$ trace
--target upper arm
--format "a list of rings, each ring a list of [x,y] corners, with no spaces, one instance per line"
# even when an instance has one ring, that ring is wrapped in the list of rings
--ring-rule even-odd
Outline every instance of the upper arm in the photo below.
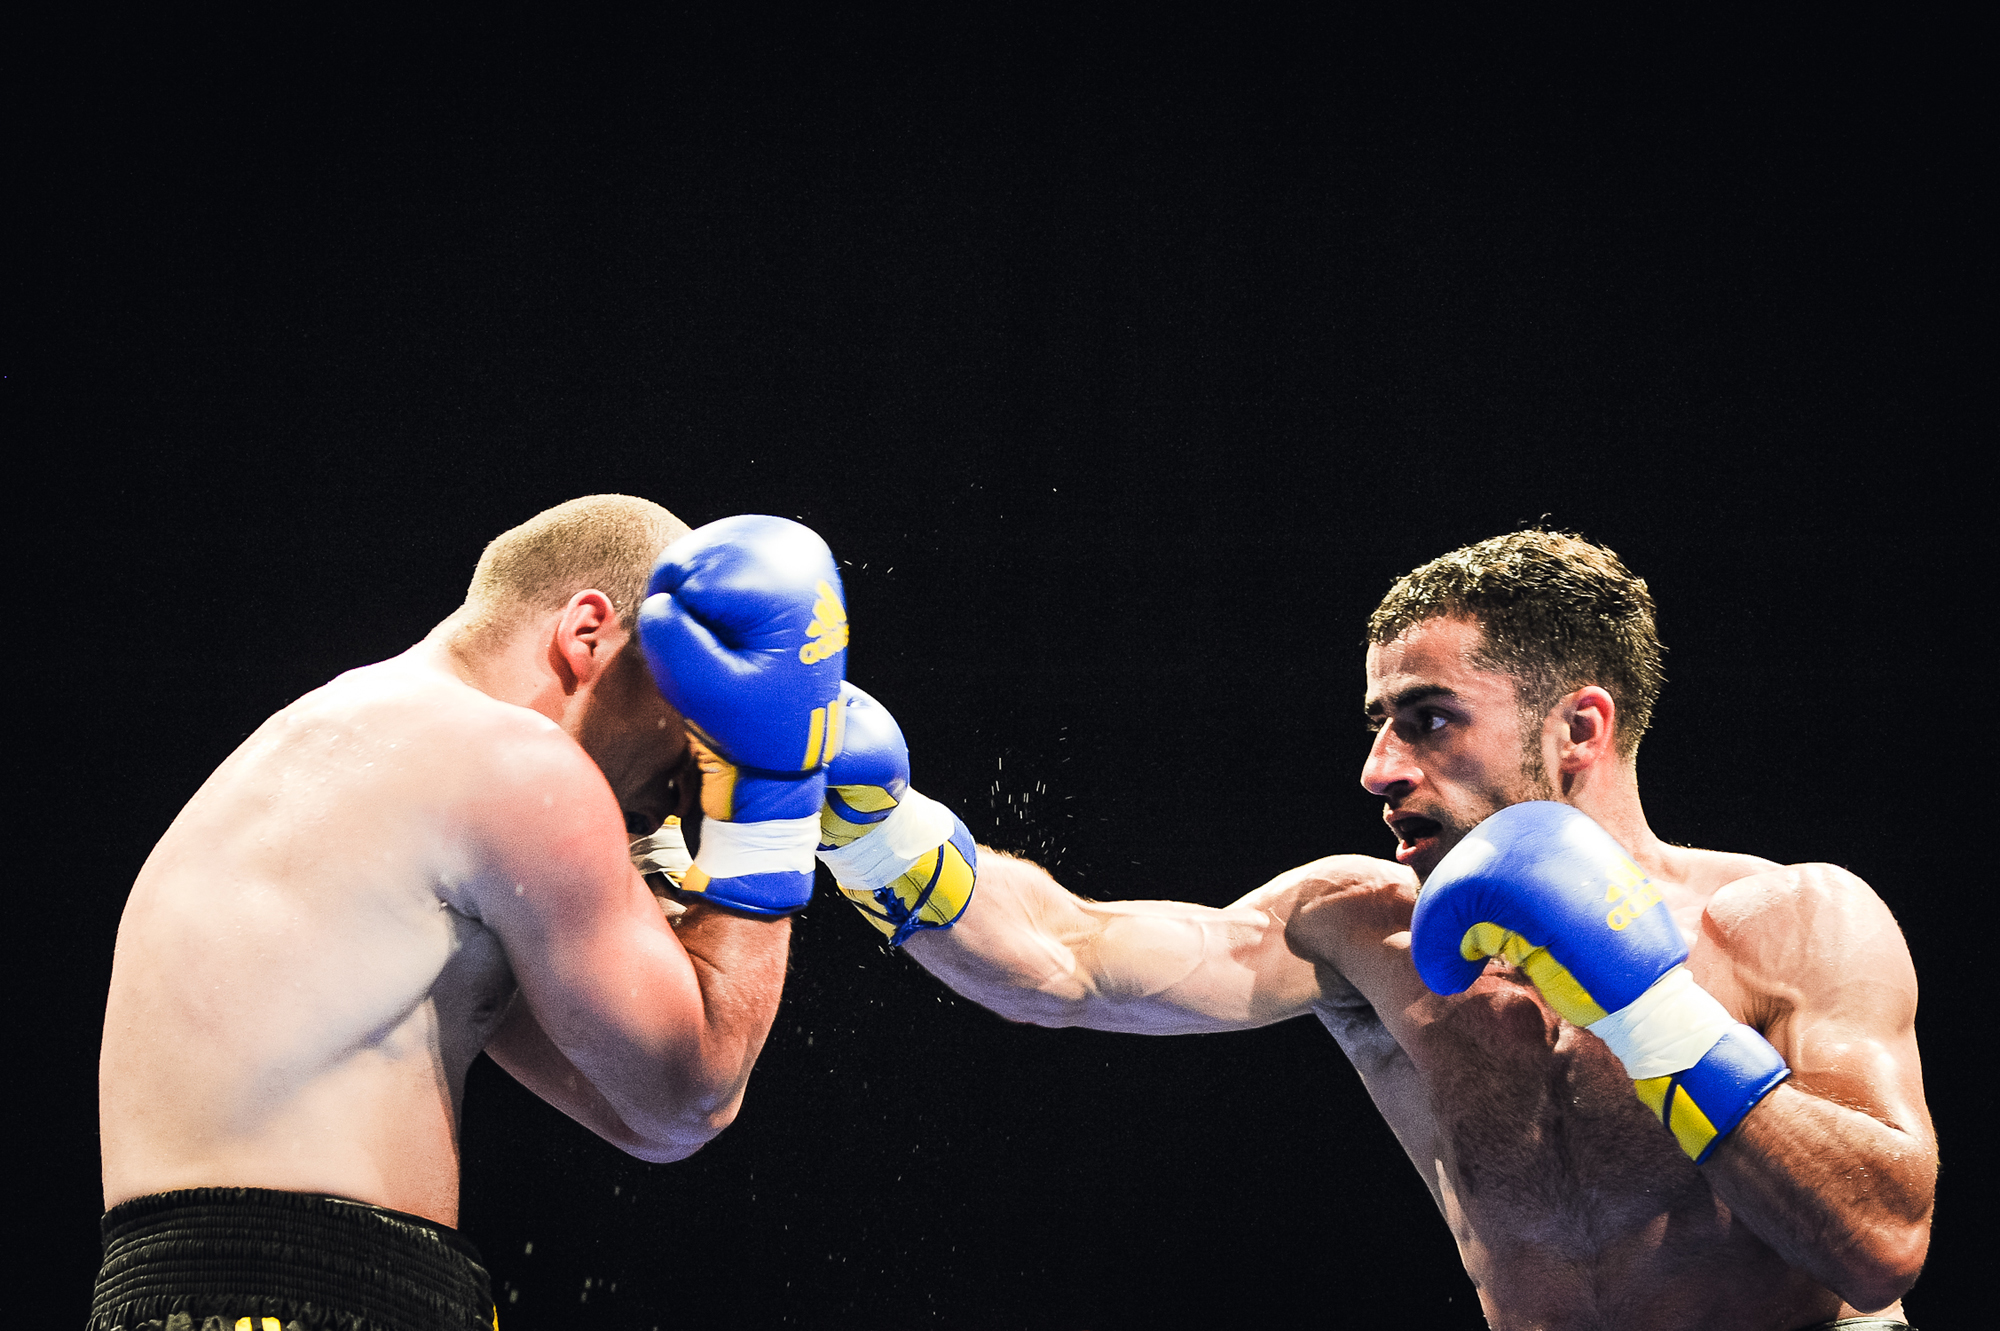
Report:
[[[1758,1028],[1787,1061],[1796,1087],[1865,1113],[1928,1144],[1932,1139],[1915,1034],[1917,980],[1903,933],[1879,896],[1855,875],[1832,865],[1804,865],[1770,870],[1727,884],[1708,904],[1692,960],[1700,967],[1704,983],[1737,1017]]]
[[[693,966],[625,854],[627,841],[615,799],[594,764],[558,731],[518,745],[480,806],[488,857],[471,886],[473,909],[502,942],[533,1025],[574,1069],[629,1120],[655,1110],[673,1111],[677,1097],[670,1070],[698,1057],[702,999]]]
[[[513,1078],[548,1103],[603,1138],[631,1154],[659,1163],[685,1155],[684,1151],[663,1152],[631,1129],[613,1104],[589,1081],[541,1028],[528,1004],[518,997],[488,1041],[484,1051]]]
[[[1224,909],[1170,901],[1092,902],[1075,897],[1032,863],[981,848],[978,888],[966,913],[951,930],[916,935],[907,946],[912,956],[961,993],[1014,1020],[1153,1034],[1204,1032],[1251,1028],[1303,1013],[1320,993],[1313,967],[1292,954],[1284,940],[1284,917],[1299,870],[1282,876]]]

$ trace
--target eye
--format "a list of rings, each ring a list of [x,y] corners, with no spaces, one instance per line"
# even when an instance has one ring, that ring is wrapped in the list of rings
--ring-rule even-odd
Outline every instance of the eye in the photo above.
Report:
[[[1395,723],[1398,733],[1410,741],[1436,733],[1446,726],[1449,719],[1444,713],[1429,707],[1419,707],[1398,718]]]

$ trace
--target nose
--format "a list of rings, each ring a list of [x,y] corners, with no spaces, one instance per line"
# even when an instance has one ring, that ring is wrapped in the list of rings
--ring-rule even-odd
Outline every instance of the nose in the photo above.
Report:
[[[1385,725],[1376,734],[1361,774],[1361,783],[1371,794],[1381,797],[1391,797],[1405,793],[1421,779],[1421,771],[1417,767],[1408,746],[1396,738],[1393,726]]]

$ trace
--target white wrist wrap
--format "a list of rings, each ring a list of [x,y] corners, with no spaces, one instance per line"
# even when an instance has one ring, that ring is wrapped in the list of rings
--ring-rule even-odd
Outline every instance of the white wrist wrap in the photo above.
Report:
[[[1683,1071],[1697,1064],[1724,1035],[1738,1024],[1715,998],[1699,986],[1684,965],[1677,965],[1631,1003],[1586,1028],[1605,1042],[1620,1059],[1631,1079],[1641,1080]]]
[[[705,819],[701,825],[700,844],[694,862],[712,881],[760,873],[787,872],[812,873],[819,826],[817,814],[800,818],[741,823]]]
[[[691,863],[682,829],[677,819],[669,819],[652,835],[630,838],[628,852],[632,862],[641,874],[662,873],[677,884]]]
[[[833,873],[837,883],[873,890],[898,880],[923,856],[949,841],[955,827],[954,815],[944,806],[908,788],[894,810],[871,831],[843,847],[821,850],[818,857]]]

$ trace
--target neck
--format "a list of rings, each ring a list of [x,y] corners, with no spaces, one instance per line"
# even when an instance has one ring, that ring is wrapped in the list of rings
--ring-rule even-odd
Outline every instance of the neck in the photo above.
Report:
[[[1582,772],[1562,774],[1558,798],[1590,816],[1630,853],[1641,868],[1656,875],[1664,869],[1666,849],[1647,822],[1638,791],[1635,762],[1628,760],[1613,760]]]
[[[463,682],[496,699],[535,711],[562,725],[578,694],[575,683],[550,645],[556,614],[539,615],[505,629],[468,621],[463,610],[435,627],[419,647],[420,653],[458,677]]]

